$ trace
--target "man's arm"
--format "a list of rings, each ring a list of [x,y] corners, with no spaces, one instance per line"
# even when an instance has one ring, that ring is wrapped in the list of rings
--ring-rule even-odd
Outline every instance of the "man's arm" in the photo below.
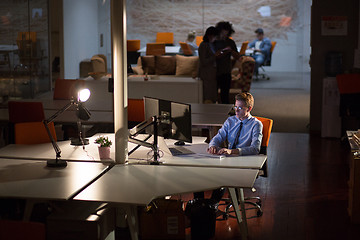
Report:
[[[218,132],[211,140],[209,144],[209,147],[213,147],[211,146],[217,147],[217,148],[221,146],[221,145],[227,138],[228,130],[229,126],[229,122],[227,119],[225,122]]]
[[[256,123],[253,129],[252,130],[252,138],[251,145],[247,147],[243,147],[239,149],[239,154],[242,155],[255,155],[259,154],[262,140],[262,132],[263,126],[261,122],[256,122]]]
[[[269,54],[272,46],[270,39],[266,38],[267,39],[264,39],[263,43],[264,43],[261,49],[260,49],[263,54]]]

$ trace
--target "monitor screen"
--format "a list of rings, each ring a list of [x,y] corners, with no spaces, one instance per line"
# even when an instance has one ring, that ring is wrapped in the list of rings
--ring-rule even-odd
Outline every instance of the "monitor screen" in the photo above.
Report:
[[[182,103],[166,100],[148,97],[144,97],[145,113],[145,119],[148,119],[154,116],[160,117],[158,128],[158,136],[163,136],[164,138],[168,138],[192,143],[192,133],[191,110],[191,105],[189,104]],[[146,132],[153,134],[153,129],[152,127]]]

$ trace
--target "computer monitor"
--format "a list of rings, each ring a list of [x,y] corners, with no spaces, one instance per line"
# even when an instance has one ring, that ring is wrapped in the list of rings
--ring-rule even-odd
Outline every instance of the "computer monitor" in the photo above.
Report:
[[[191,110],[191,105],[189,104],[176,102],[172,101],[149,97],[144,97],[145,113],[145,120],[155,116],[159,117],[158,132],[158,136],[163,136],[164,138],[168,138],[182,141],[192,143],[192,133]],[[147,131],[148,133],[153,134],[153,127],[149,127]]]

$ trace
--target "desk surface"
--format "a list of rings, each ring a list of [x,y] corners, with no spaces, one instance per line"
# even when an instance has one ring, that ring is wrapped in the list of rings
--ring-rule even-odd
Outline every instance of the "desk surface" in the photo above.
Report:
[[[156,198],[168,195],[193,192],[213,189],[221,187],[242,187],[247,188],[252,187],[257,176],[258,170],[217,168],[195,167],[191,167],[140,165],[116,165],[105,174],[79,194],[73,199],[80,200],[133,204],[140,205],[146,205]]]
[[[98,163],[69,162],[67,167],[62,169],[46,167],[46,162],[42,161],[19,160],[9,159],[0,159],[0,197],[28,198],[45,199],[67,200],[101,174],[108,166]]]

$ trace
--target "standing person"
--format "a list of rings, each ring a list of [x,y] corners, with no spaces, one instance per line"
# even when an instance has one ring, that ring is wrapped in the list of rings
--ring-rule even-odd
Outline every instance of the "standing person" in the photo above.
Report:
[[[216,52],[214,43],[218,35],[218,31],[215,27],[211,26],[206,31],[203,37],[203,41],[200,45],[198,50],[199,56],[199,76],[203,83],[203,103],[216,103],[218,95],[216,73]]]
[[[231,35],[235,32],[233,28],[231,23],[227,22],[219,22],[215,25],[219,32],[219,37],[217,41],[215,41],[215,50],[219,52],[216,63],[217,63],[217,76],[216,76],[219,89],[220,87],[221,104],[229,104],[229,92],[231,85],[231,78],[232,62],[231,57],[238,59],[239,55],[235,42],[231,38],[230,40]]]
[[[259,28],[255,30],[256,35],[256,39],[250,43],[248,44],[248,48],[253,49],[254,51],[253,57],[255,60],[255,67],[254,74],[257,78],[258,74],[258,70],[260,65],[261,65],[270,58],[270,51],[272,46],[270,38],[264,37],[264,32],[262,28]]]

